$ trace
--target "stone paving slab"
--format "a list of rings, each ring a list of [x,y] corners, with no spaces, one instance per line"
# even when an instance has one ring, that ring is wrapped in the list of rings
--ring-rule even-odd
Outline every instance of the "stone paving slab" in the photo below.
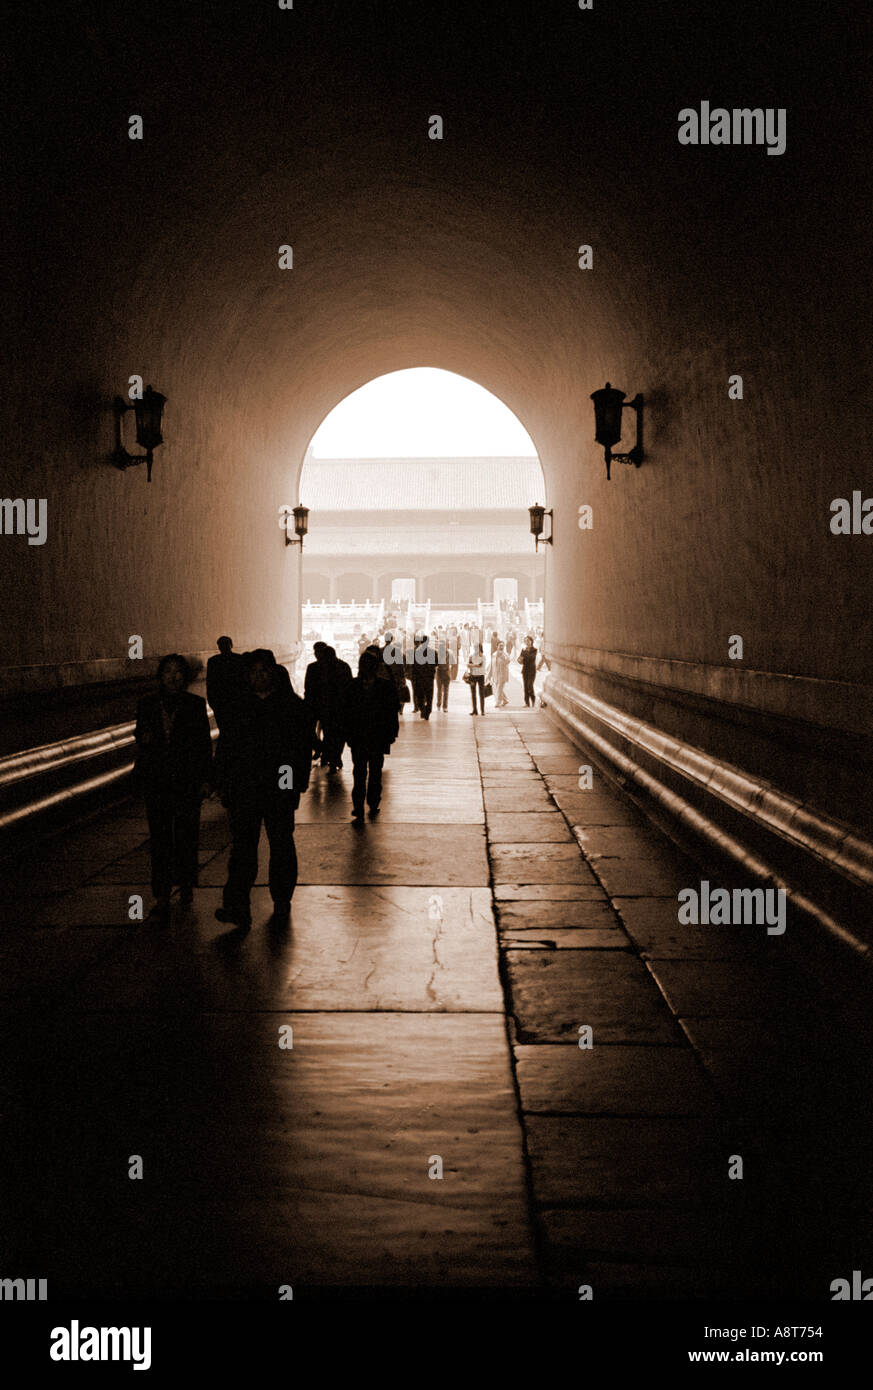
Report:
[[[595,1043],[655,1043],[674,1046],[683,1039],[651,978],[639,960],[619,951],[506,951],[505,959],[510,985],[512,1011],[517,1021],[520,1042],[556,1042],[577,1045],[579,1025],[593,1026]]]
[[[588,858],[655,859],[661,860],[664,856],[664,837],[657,832],[641,826],[608,826],[574,825],[574,836]]]
[[[562,738],[531,737],[524,740],[524,746],[532,757],[542,756],[572,756],[578,758],[577,750],[569,740]]]
[[[489,844],[509,843],[560,842],[572,843],[573,839],[564,819],[558,811],[547,813],[495,813],[488,816],[487,833]]]
[[[587,828],[598,825],[613,826],[639,826],[644,827],[648,824],[638,810],[629,803],[624,803],[611,795],[594,790],[582,791],[577,786],[570,790],[551,789],[554,801],[573,826],[580,825]]]
[[[569,793],[576,793],[582,791],[582,795],[593,795],[593,788],[588,793],[579,788],[579,776],[578,769],[580,765],[584,765],[584,758],[580,757],[575,769],[569,769],[563,772],[550,772],[542,774],[544,782],[550,791]]]
[[[518,796],[526,796],[530,790],[535,789],[543,792],[544,788],[542,778],[534,771],[513,771],[504,767],[495,766],[492,770],[482,770],[481,777],[483,790],[486,796],[490,793],[511,788],[517,789]]]
[[[713,1087],[695,1054],[687,1047],[655,1047],[597,1044],[590,1049],[549,1046],[518,1045],[515,1049],[517,1077],[524,1112],[558,1112],[600,1115],[683,1116],[710,1115],[717,1109]]]
[[[769,1017],[794,1010],[802,1011],[809,992],[805,980],[793,971],[789,963],[750,959],[741,963],[723,960],[686,960],[658,959],[649,961],[649,968],[675,1013],[682,1016]]]
[[[606,949],[629,950],[630,944],[625,933],[619,929],[590,929],[577,927],[568,929],[556,928],[501,929],[499,938],[501,949]]]
[[[798,1133],[801,1144],[805,1135],[828,1118],[834,1127],[847,1133],[852,1131],[858,1113],[869,1106],[871,1079],[869,1073],[862,1078],[856,1076],[857,1060],[846,1057],[842,1066],[839,1059],[827,1055],[827,1040],[824,1044],[824,1054],[796,1049],[784,1052],[759,1052],[739,1037],[736,1048],[718,1048],[705,1053],[703,1061],[717,1091],[733,1114],[770,1125],[778,1124],[783,1133]],[[842,1074],[842,1087],[835,1080]]]
[[[812,1040],[818,1040],[817,1045],[831,1036],[829,1021],[814,1008],[801,1011],[781,1011],[768,1017],[744,1018],[736,1016],[684,1016],[678,1021],[692,1044],[704,1057],[712,1050],[723,1049],[745,1052],[749,1047],[759,1054],[786,1052],[799,1054],[813,1045]]]
[[[572,928],[598,928],[612,932],[618,930],[626,945],[630,945],[608,901],[602,898],[567,901],[545,898],[540,900],[508,903],[503,902],[498,905],[498,917],[501,930],[547,929],[551,930]],[[546,887],[545,891],[552,892],[551,887]]]
[[[675,864],[666,856],[657,859],[641,858],[599,858],[593,861],[597,877],[611,898],[632,896],[645,897],[671,897],[678,902],[677,895],[682,889],[697,886],[701,872],[693,867]]]
[[[594,900],[605,904],[607,900],[601,887],[594,882],[582,883],[501,883],[493,884],[493,896],[497,902],[515,903],[536,902],[536,903],[590,901]]]
[[[546,775],[563,774],[573,774],[578,782],[578,769],[582,760],[576,753],[549,753],[542,755],[538,755],[534,758],[539,772]]]
[[[485,814],[489,816],[495,813],[505,813],[550,812],[554,811],[554,806],[540,779],[536,779],[537,785],[517,787],[513,781],[497,786],[490,786],[486,783],[484,787]]]
[[[680,924],[678,920],[678,902],[672,898],[619,898],[612,899],[612,904],[643,956],[652,958],[703,959],[715,960],[766,956],[772,952],[774,939],[759,928],[747,926],[725,927]]]
[[[727,1188],[727,1162],[723,1148],[715,1143],[711,1125],[705,1119],[600,1118],[530,1115],[525,1122],[536,1202],[543,1205],[569,1204],[634,1207],[669,1206],[680,1208],[714,1205]]]
[[[590,868],[586,865],[574,844],[549,844],[533,845],[525,844],[499,844],[491,847],[490,854],[492,873],[495,881],[512,882],[524,882],[535,884],[557,882],[591,884],[594,880]]]

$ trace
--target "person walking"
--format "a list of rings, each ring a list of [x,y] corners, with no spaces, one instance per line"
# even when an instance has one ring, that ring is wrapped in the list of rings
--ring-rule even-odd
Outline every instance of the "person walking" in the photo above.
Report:
[[[405,654],[403,641],[391,631],[387,631],[381,651],[383,665],[380,674],[393,682],[397,696],[398,706],[398,714],[402,716],[404,706],[411,698],[405,675]]]
[[[216,790],[223,798],[224,792],[224,752],[222,744],[221,732],[229,711],[242,693],[244,682],[242,657],[233,651],[233,642],[229,636],[224,635],[217,639],[218,654],[212,656],[207,660],[206,677],[206,697],[214,715],[219,734],[215,750],[213,778]]]
[[[525,707],[534,707],[536,702],[534,687],[536,674],[536,666],[538,653],[532,635],[528,634],[525,639],[525,644],[518,658],[518,662],[521,666],[524,690]]]
[[[369,808],[371,819],[378,815],[381,801],[384,759],[398,735],[399,728],[396,686],[381,677],[382,653],[375,645],[361,654],[357,676],[348,687],[346,699],[345,727],[353,761],[353,820],[358,825],[363,824],[365,803]]]
[[[314,738],[314,718],[310,708],[281,677],[273,651],[259,648],[246,656],[247,694],[236,707],[228,727],[227,770],[228,803],[232,843],[222,906],[214,912],[217,920],[247,927],[251,924],[250,893],[257,876],[259,842],[262,822],[266,831],[270,849],[268,879],[276,920],[287,918],[299,874],[294,836],[294,817],[302,793],[308,787]]]
[[[507,707],[508,703],[505,693],[505,689],[509,675],[509,660],[505,651],[503,641],[498,641],[496,649],[493,654],[491,662],[491,678],[494,686],[495,708]]]
[[[332,646],[320,641],[313,645],[314,661],[307,666],[304,681],[304,698],[321,730],[321,766],[328,766],[330,773],[342,769],[342,755],[345,739],[342,723],[346,689],[352,678],[351,667],[339,658]]]
[[[484,697],[484,691],[486,668],[485,652],[477,639],[471,643],[464,680],[470,685],[472,704],[471,715],[475,716],[478,712],[485,713]],[[480,710],[477,712],[477,691],[478,691]]]
[[[211,792],[212,744],[205,699],[188,692],[192,672],[185,658],[175,652],[164,656],[157,667],[158,692],[142,697],[138,703],[135,733],[137,752],[134,771],[144,794],[149,827],[153,893],[156,900],[148,916],[160,921],[169,918],[172,885],[178,884],[180,905],[189,906],[193,899],[193,889],[197,881],[201,801]]]
[[[429,720],[432,708],[437,655],[436,650],[431,643],[428,634],[422,633],[416,643],[414,655],[415,659],[412,675],[416,707],[424,720]]]
[[[451,681],[450,651],[447,637],[444,635],[438,639],[436,647],[437,659],[435,674],[437,709],[447,713],[448,707],[448,699]]]
[[[242,656],[233,651],[233,642],[229,636],[222,636],[217,639],[218,654],[212,656],[207,660],[206,675],[206,697],[215,717],[220,732],[228,708],[239,696],[243,688],[244,681]]]
[[[514,629],[510,628],[505,641],[505,648],[508,660],[511,660],[513,650],[515,645],[516,637]]]

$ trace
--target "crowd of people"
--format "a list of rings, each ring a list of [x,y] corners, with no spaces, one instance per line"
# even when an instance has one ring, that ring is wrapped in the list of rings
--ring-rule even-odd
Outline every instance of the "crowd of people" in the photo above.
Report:
[[[447,711],[450,690],[464,664],[463,680],[470,688],[473,716],[485,714],[485,700],[493,695],[497,708],[507,706],[506,691],[516,635],[483,634],[469,624],[396,637],[387,627],[374,642],[362,635],[356,674],[328,643],[315,642],[301,697],[294,691],[288,671],[268,648],[237,654],[228,635],[218,639],[218,652],[207,662],[206,689],[219,734],[214,756],[206,700],[188,691],[193,676],[186,658],[173,652],[161,658],[157,672],[158,690],[139,701],[136,725],[136,774],[145,799],[151,842],[153,904],[150,917],[169,921],[172,889],[178,886],[180,907],[190,906],[197,877],[201,802],[215,792],[228,810],[231,840],[227,877],[216,919],[245,928],[251,925],[251,891],[257,877],[261,826],[269,842],[268,882],[276,920],[287,920],[299,872],[293,830],[300,796],[307,790],[314,761],[333,773],[341,770],[346,745],[352,760],[352,819],[356,827],[379,815],[384,759],[397,737],[404,705],[428,721],[436,692],[437,710]],[[535,705],[535,674],[547,663],[528,633],[515,659],[521,667],[526,707]]]
[[[473,714],[485,713],[484,699],[493,694],[496,708],[508,707],[507,691],[513,659],[520,666],[526,707],[536,705],[535,681],[538,672],[549,665],[542,650],[542,631],[530,632],[521,640],[515,628],[509,628],[503,639],[496,628],[482,631],[474,624],[436,626],[431,634],[421,631],[413,633],[392,631],[389,620],[384,621],[373,639],[363,633],[358,640],[359,654],[373,641],[383,649],[383,658],[393,666],[401,702],[412,702],[412,709],[426,719],[431,715],[435,686],[438,709],[447,711],[450,687],[464,667],[462,679],[470,688]]]

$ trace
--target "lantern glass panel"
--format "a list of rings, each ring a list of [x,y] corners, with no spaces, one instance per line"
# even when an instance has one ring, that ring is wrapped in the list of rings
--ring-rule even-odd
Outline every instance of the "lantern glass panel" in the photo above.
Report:
[[[163,442],[161,431],[162,415],[166,397],[148,386],[141,400],[134,403],[136,422],[137,444],[148,450],[154,449]]]
[[[626,393],[613,388],[607,383],[605,387],[591,394],[595,409],[596,442],[602,445],[611,447],[620,441],[622,428],[622,405]]]

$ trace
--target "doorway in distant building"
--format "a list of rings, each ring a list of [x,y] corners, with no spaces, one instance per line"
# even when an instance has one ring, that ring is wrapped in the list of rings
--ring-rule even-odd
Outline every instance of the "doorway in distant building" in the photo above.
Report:
[[[532,441],[515,415],[496,396],[465,378],[433,368],[414,368],[377,378],[343,400],[324,420],[308,449],[300,479],[299,500],[310,509],[310,524],[302,559],[302,627],[305,663],[315,640],[328,641],[355,669],[363,640],[396,628],[409,634],[471,624],[504,639],[513,636],[516,653],[529,631],[539,640],[544,620],[544,551],[536,552],[530,533],[528,507],[546,501],[544,475]],[[514,674],[510,687],[515,703],[521,705],[521,683]]]

